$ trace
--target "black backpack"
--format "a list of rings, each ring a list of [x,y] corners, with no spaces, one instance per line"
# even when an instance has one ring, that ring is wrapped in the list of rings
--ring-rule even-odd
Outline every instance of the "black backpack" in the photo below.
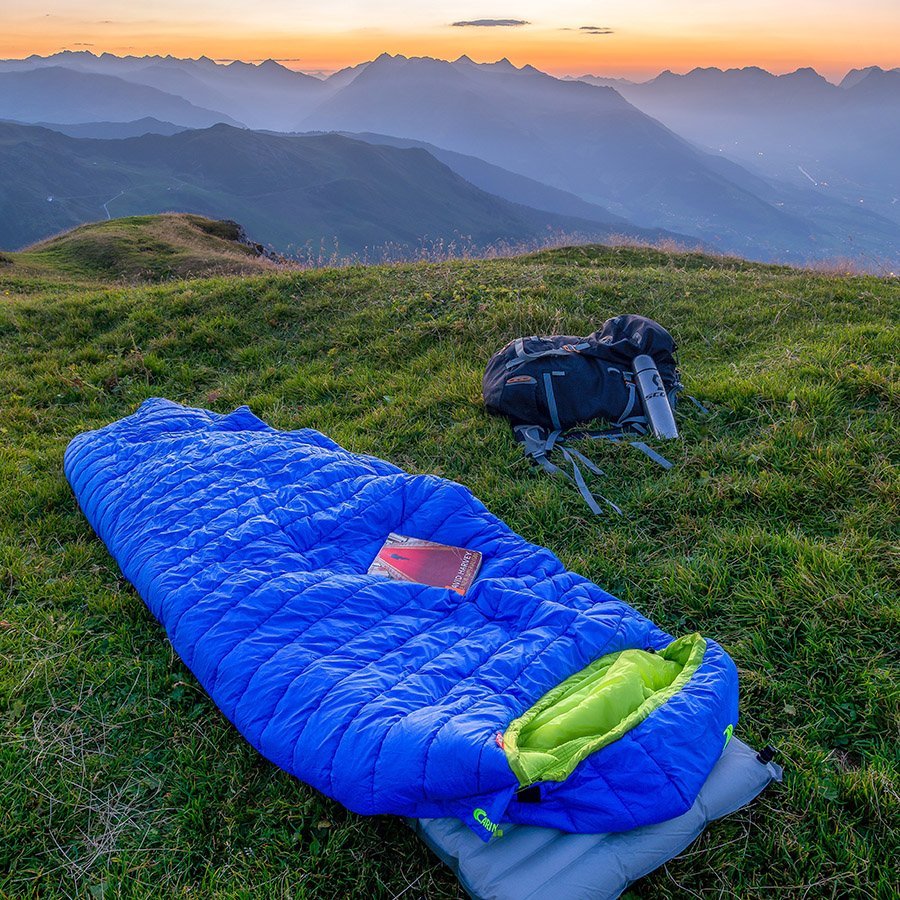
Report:
[[[586,438],[618,440],[647,433],[648,427],[632,369],[635,356],[649,354],[656,363],[673,412],[681,385],[675,358],[676,344],[668,331],[654,321],[638,315],[623,315],[607,320],[600,330],[586,337],[556,336],[516,338],[491,357],[483,378],[483,396],[488,411],[508,418],[526,456],[551,474],[561,473],[575,483],[593,512],[601,511],[578,465],[579,459],[594,475],[603,472],[575,448],[564,446],[567,440]],[[667,469],[672,464],[641,441],[629,440],[630,444]],[[573,469],[571,475],[552,463],[548,457],[556,447]],[[611,423],[607,428],[591,430],[570,430],[598,419]],[[615,504],[601,497],[614,511],[621,512]]]

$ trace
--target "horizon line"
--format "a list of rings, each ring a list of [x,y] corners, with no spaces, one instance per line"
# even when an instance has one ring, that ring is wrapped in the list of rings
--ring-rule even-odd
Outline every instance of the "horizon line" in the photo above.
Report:
[[[119,59],[171,59],[184,62],[196,62],[207,61],[218,66],[227,66],[237,62],[258,68],[268,62],[272,62],[289,71],[325,80],[332,74],[372,62],[386,56],[392,59],[428,59],[452,64],[466,60],[476,65],[493,65],[505,62],[518,70],[531,68],[558,79],[579,79],[589,77],[640,83],[653,80],[664,74],[683,76],[699,71],[717,71],[722,73],[758,70],[774,77],[780,77],[808,70],[813,72],[827,82],[836,86],[851,72],[872,69],[888,72],[900,70],[900,66],[889,68],[876,64],[860,65],[849,68],[838,81],[833,81],[812,65],[800,65],[795,68],[779,72],[754,64],[724,67],[714,65],[708,66],[696,65],[682,72],[667,66],[644,80],[621,74],[605,74],[571,71],[561,75],[548,72],[530,63],[517,66],[504,56],[494,60],[477,62],[464,52],[454,59],[428,55],[414,56],[399,53],[393,54],[385,51],[377,56],[333,69],[315,67],[307,70],[286,65],[285,62],[301,62],[301,57],[232,58],[222,57],[211,57],[202,52],[198,57],[186,56],[177,56],[171,53],[121,54],[106,50],[97,52],[87,48],[65,47],[48,54],[33,53],[20,57],[3,57],[0,62],[26,62],[31,59],[47,60],[66,53],[91,56],[96,59],[109,56]]]

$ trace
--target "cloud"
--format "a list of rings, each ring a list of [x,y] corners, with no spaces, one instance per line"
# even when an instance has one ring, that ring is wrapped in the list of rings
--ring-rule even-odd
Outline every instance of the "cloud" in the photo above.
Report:
[[[480,19],[476,20],[469,20],[457,21],[452,23],[452,27],[516,27],[525,26],[531,24],[529,21],[517,19]]]
[[[582,26],[578,29],[581,33],[595,35],[608,35],[614,33],[614,29],[608,27],[591,25],[589,26]]]
[[[84,47],[91,47],[96,46],[92,43],[84,42],[75,42],[74,41],[73,46]]]

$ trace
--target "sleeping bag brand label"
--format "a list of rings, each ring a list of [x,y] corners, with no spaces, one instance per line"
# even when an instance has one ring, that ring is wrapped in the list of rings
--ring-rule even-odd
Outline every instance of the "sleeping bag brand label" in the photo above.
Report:
[[[732,738],[734,729],[734,725],[729,723],[723,733],[725,740],[723,749],[727,747]]]
[[[480,808],[476,808],[473,812],[473,818],[478,825],[491,835],[495,837],[502,837],[503,833],[502,829],[494,822],[490,819],[486,811]]]
[[[464,595],[473,582],[481,565],[482,555],[479,551],[447,545],[394,533],[390,534],[368,570],[369,574],[385,576],[394,579],[450,589]]]

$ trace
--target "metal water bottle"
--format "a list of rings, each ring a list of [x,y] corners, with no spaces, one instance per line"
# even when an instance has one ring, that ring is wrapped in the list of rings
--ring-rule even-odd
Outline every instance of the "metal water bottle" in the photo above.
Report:
[[[653,358],[645,353],[634,357],[632,365],[645,414],[656,438],[673,439],[678,437],[678,430],[662,379]]]

